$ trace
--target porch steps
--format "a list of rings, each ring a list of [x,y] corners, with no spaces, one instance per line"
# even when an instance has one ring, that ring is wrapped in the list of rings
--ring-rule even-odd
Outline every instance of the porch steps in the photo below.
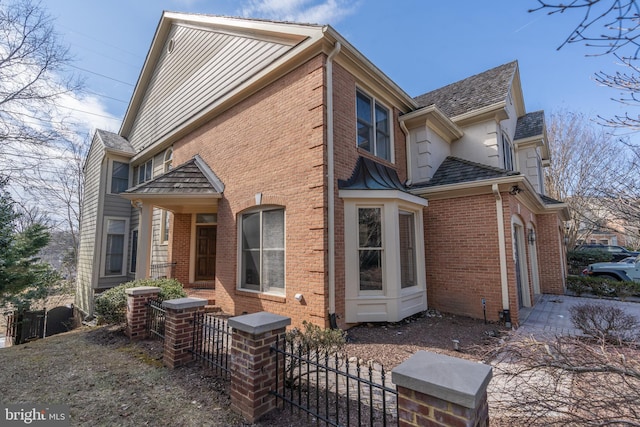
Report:
[[[185,287],[184,289],[188,297],[199,298],[207,300],[207,305],[204,307],[215,307],[215,289],[205,288],[189,288]]]

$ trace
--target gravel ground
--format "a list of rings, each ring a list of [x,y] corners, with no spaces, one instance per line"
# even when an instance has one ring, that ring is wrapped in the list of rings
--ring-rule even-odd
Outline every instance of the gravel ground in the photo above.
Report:
[[[84,328],[18,346],[0,349],[0,395],[3,403],[70,404],[72,425],[85,426],[105,425],[132,426],[156,425],[175,426],[248,426],[240,418],[229,410],[228,383],[217,378],[196,364],[171,371],[162,366],[160,341],[130,342],[120,329],[112,327]],[[422,314],[395,324],[369,324],[350,329],[346,351],[349,356],[380,363],[390,370],[418,350],[427,350],[480,361],[498,343],[500,331],[497,325],[461,317],[442,315],[432,312]],[[266,427],[307,426],[306,418],[292,415],[287,412],[275,411],[256,425]],[[452,339],[459,339],[462,352],[452,351]]]

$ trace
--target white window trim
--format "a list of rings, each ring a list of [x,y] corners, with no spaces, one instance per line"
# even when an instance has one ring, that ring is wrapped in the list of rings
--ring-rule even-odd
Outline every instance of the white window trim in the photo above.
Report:
[[[501,137],[500,144],[502,155],[502,167],[506,170],[514,171],[518,171],[516,156],[512,141],[510,139],[504,131],[501,131]],[[505,151],[505,143],[508,147],[511,161],[511,169],[507,168],[506,159],[507,161],[507,154]]]
[[[387,264],[386,260],[387,237],[388,225],[385,217],[386,215],[384,204],[371,204],[366,203],[362,204],[357,204],[355,209],[356,217],[356,248],[357,252],[356,256],[357,264],[358,278],[357,287],[358,295],[363,296],[369,296],[386,295],[387,291],[386,287],[388,281],[386,276]],[[362,247],[359,241],[359,213],[360,209],[380,209],[381,231],[381,246],[380,250],[381,254],[382,284],[382,288],[379,290],[361,290],[359,261],[360,252]]]
[[[168,245],[169,239],[170,241],[170,226],[168,229],[169,232],[167,233],[167,226],[166,222],[169,217],[169,213],[171,212],[164,209],[163,208],[161,212],[160,227],[160,234],[159,239],[160,245]],[[165,234],[167,234],[167,239],[165,241]]]
[[[163,173],[165,173],[172,169],[173,157],[173,149],[174,148],[170,147],[165,152],[163,156]]]
[[[361,149],[362,150],[377,158],[390,163],[395,164],[394,135],[394,122],[393,109],[379,99],[372,95],[366,90],[356,85],[356,96],[354,100],[355,104],[356,135],[355,144],[356,148],[360,149],[358,145],[357,124],[357,96],[358,92],[371,99],[373,104],[372,106],[374,117],[375,115],[375,106],[378,105],[385,108],[388,112],[389,130],[389,160],[381,157],[374,153],[376,145],[375,142],[376,137],[375,124],[375,117],[372,124],[373,126],[374,142],[373,140],[374,151],[368,151],[364,149]]]
[[[268,295],[280,297],[285,297],[287,286],[287,246],[286,242],[287,230],[287,222],[286,207],[277,205],[266,205],[248,209],[238,213],[237,224],[237,279],[236,288],[238,291],[254,293],[264,295]],[[271,210],[283,210],[284,230],[284,285],[281,292],[255,290],[242,287],[242,220],[242,215]]]
[[[151,181],[154,177],[154,159],[152,156],[152,158],[138,165],[135,169],[135,179],[136,185],[138,185]],[[147,180],[140,181],[139,178],[140,168],[144,167],[146,173],[146,165],[150,163],[151,164],[150,169],[151,171],[150,178]]]
[[[100,260],[100,278],[110,278],[126,276],[128,257],[129,224],[129,217],[104,216],[103,218],[102,233],[102,250]],[[125,220],[125,227],[123,247],[123,260],[120,274],[112,275],[105,275],[107,240],[107,227],[109,220]]]
[[[400,191],[392,190],[341,190],[338,195],[344,199],[345,231],[344,235],[345,255],[345,319],[347,323],[354,323],[370,321],[398,321],[407,316],[426,309],[426,276],[424,258],[424,228],[423,208],[428,204],[426,200]],[[362,207],[379,207],[383,207],[383,282],[383,292],[375,291],[361,291],[359,286],[358,229],[358,209]],[[416,267],[416,285],[402,289],[400,284],[401,276],[400,267],[398,215],[401,210],[414,214],[415,251]]]
[[[108,159],[107,175],[106,190],[106,194],[113,195],[117,195],[121,193],[113,193],[111,190],[112,185],[113,169],[113,162],[117,162],[129,165],[129,170],[128,181],[127,186],[129,186],[131,170],[131,166],[128,161],[120,159]]]

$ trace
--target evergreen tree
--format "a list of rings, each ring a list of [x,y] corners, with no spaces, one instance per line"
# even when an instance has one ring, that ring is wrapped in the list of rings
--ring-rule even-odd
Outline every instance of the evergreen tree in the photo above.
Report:
[[[19,216],[14,207],[14,201],[6,190],[8,180],[3,177],[0,181],[0,302],[16,302],[20,301],[20,305],[28,307],[29,303],[22,298],[14,299],[30,287],[30,294],[35,290],[39,290],[37,294],[45,292],[47,287],[55,282],[57,274],[52,269],[50,265],[39,262],[37,253],[48,244],[50,237],[48,230],[43,224],[36,223],[28,226],[19,232],[15,229],[15,221]]]

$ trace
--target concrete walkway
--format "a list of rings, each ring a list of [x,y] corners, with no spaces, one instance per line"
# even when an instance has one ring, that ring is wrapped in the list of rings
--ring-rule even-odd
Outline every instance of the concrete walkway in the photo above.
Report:
[[[559,295],[541,295],[534,307],[527,309],[521,309],[521,315],[524,320],[516,333],[521,335],[532,336],[539,338],[551,337],[563,335],[581,335],[580,331],[574,328],[571,321],[569,309],[574,306],[584,304],[594,304],[612,306],[616,306],[633,315],[640,319],[640,303],[636,302],[625,302],[613,300],[584,297],[579,297]]]

